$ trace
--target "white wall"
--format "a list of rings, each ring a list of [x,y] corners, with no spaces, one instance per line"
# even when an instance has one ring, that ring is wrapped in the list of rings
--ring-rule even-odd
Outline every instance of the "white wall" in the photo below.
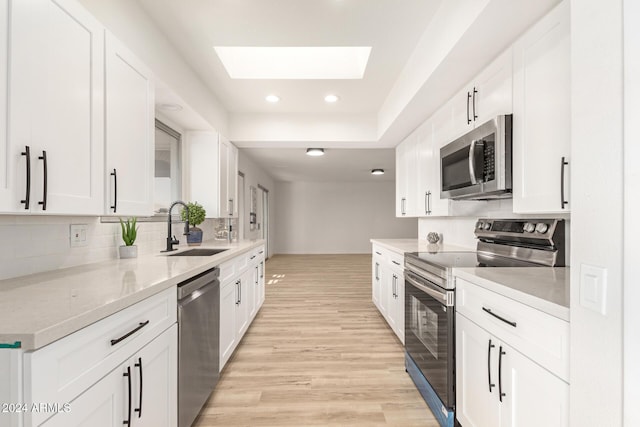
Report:
[[[79,0],[83,5],[111,32],[119,39],[147,65],[159,79],[167,85],[197,113],[203,118],[215,129],[226,135],[228,130],[228,113],[219,102],[215,96],[190,67],[147,14],[137,1],[127,0]]]
[[[637,216],[640,211],[640,170],[637,166],[640,161],[640,145],[638,141],[636,123],[640,113],[640,49],[640,25],[640,3],[636,0],[624,0],[624,49],[625,65],[624,74],[625,78],[624,119],[625,124],[624,146],[625,172],[624,241],[624,426],[640,426],[640,363],[640,339],[637,328],[640,324],[640,287],[637,282],[640,275],[640,263],[638,263],[638,242],[640,242],[640,230],[637,226]]]
[[[275,213],[276,199],[276,186],[274,181],[270,175],[260,167],[241,149],[239,150],[238,167],[239,171],[244,173],[244,222],[245,238],[250,239],[261,238],[262,234],[261,230],[250,231],[249,226],[250,194],[249,187],[253,186],[257,189],[259,185],[269,190],[269,226],[270,244],[267,256],[274,255],[274,237],[276,234]],[[259,190],[257,203],[261,203]]]
[[[0,246],[0,280],[30,274],[110,260],[118,258],[117,247],[123,245],[119,223],[101,223],[97,217],[22,216],[0,215],[0,234],[6,243]],[[167,227],[166,222],[154,222],[152,223],[138,223],[139,229],[136,243],[139,255],[157,253],[166,248]],[[70,247],[70,224],[86,224],[88,245],[84,247]],[[175,224],[172,232],[180,241],[180,248],[186,247],[186,237],[182,235],[184,224]],[[199,226],[204,230],[204,239],[210,239],[214,236],[212,220],[208,220]]]
[[[622,273],[623,247],[623,61],[622,0],[572,0],[571,5],[572,49],[572,149],[570,162],[572,189],[572,219],[571,294],[570,413],[571,425],[580,427],[621,426],[623,410],[622,305],[623,280]],[[606,271],[606,286],[603,293],[606,303],[604,315],[586,308],[580,304],[581,270],[586,266],[596,266]]]
[[[371,249],[369,239],[374,238],[415,238],[417,231],[417,219],[395,219],[395,181],[382,181],[378,182],[276,182],[277,194],[275,252],[281,254],[370,253]]]

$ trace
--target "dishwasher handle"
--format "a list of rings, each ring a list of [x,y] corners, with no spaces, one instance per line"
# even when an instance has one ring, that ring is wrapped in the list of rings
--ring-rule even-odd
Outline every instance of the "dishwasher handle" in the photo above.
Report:
[[[178,301],[186,297],[191,294],[195,291],[202,288],[211,282],[218,281],[219,276],[220,272],[219,268],[213,268],[197,275],[188,280],[178,284]]]

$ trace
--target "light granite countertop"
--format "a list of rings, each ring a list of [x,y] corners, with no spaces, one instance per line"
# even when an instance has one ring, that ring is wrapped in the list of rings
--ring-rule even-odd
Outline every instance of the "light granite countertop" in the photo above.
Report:
[[[9,345],[19,342],[22,350],[37,349],[136,303],[263,244],[264,240],[243,241],[231,243],[212,240],[203,242],[201,248],[230,248],[226,251],[212,256],[167,256],[161,253],[145,255],[134,259],[120,259],[36,274],[0,281],[0,344]]]
[[[427,240],[419,239],[371,239],[370,242],[381,246],[389,250],[402,254],[409,252],[432,252],[436,251],[441,252],[470,251],[475,252],[475,248],[470,248],[447,244],[430,244]]]
[[[570,321],[569,298],[570,287],[569,285],[570,271],[569,267],[546,268],[542,267],[484,267],[480,268],[457,268],[453,269],[453,275],[512,299],[566,321]]]

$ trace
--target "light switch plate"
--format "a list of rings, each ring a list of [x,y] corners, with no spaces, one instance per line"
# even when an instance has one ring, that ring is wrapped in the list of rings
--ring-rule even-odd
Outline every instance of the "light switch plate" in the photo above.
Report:
[[[71,224],[70,227],[70,247],[83,247],[88,245],[87,234],[87,224]]]
[[[606,316],[607,271],[605,268],[582,264],[580,272],[580,305],[585,308],[592,310]]]

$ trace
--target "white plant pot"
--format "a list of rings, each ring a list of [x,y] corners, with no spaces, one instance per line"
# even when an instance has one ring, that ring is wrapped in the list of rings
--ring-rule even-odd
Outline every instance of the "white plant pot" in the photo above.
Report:
[[[119,246],[119,255],[120,259],[138,258],[137,257],[137,246],[135,245],[130,246],[122,245],[123,246]]]

